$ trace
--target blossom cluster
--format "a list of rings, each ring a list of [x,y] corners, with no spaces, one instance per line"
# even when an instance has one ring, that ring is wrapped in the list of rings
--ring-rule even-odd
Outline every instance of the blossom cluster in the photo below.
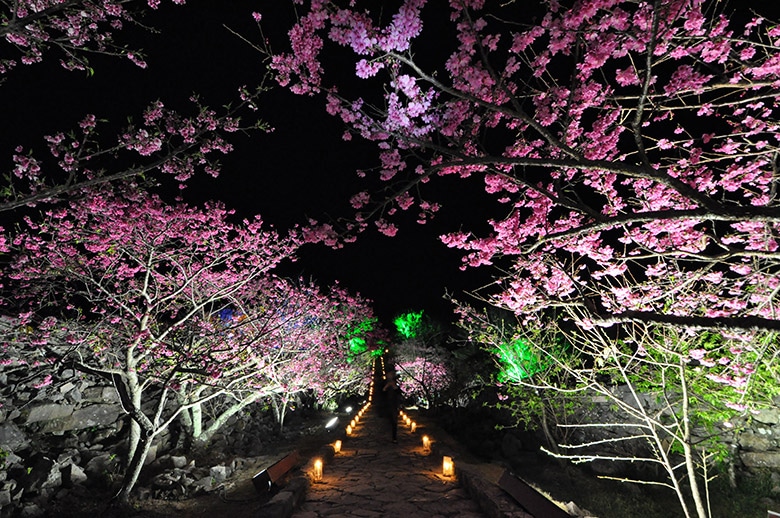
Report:
[[[126,23],[134,23],[139,14],[128,9],[125,2],[116,0],[84,1],[46,0],[22,0],[5,6],[0,13],[0,35],[20,53],[20,57],[0,59],[0,75],[7,73],[19,63],[28,65],[40,62],[51,49],[58,49],[62,55],[59,63],[68,70],[87,70],[89,66],[87,55],[91,53],[113,54],[126,57],[138,66],[145,68],[146,64],[141,52],[128,50],[114,40],[114,33],[121,30]],[[147,5],[153,9],[158,9],[161,0],[147,0]],[[171,0],[174,4],[183,5],[187,0]]]
[[[218,156],[232,152],[232,144],[225,139],[240,128],[236,113],[253,100],[251,95],[242,104],[222,114],[200,104],[197,99],[193,98],[194,114],[184,114],[165,107],[162,102],[156,101],[144,110],[142,120],[119,130],[118,134],[112,135],[107,121],[100,120],[93,114],[86,115],[78,124],[78,131],[58,132],[44,137],[51,159],[37,156],[33,151],[18,146],[12,156],[14,165],[9,187],[0,201],[0,207],[8,209],[47,199],[56,199],[61,192],[62,183],[68,178],[67,189],[74,190],[83,185],[126,178],[157,170],[174,177],[183,189],[186,181],[199,170],[216,177],[219,173]],[[119,158],[129,165],[123,170],[115,167]]]
[[[686,318],[706,327],[730,318],[733,326],[775,326],[779,296],[772,276],[780,231],[780,221],[774,195],[778,128],[776,93],[780,85],[780,29],[757,17],[742,18],[706,12],[703,0],[665,0],[654,4],[617,0],[538,2],[537,22],[528,24],[512,3],[499,8],[483,2],[451,2],[452,39],[443,42],[437,33],[433,65],[426,51],[431,42],[423,27],[424,2],[406,0],[385,22],[370,5],[353,2],[347,7],[337,2],[301,2],[310,8],[291,32],[291,50],[274,58],[280,82],[301,93],[324,93],[328,112],[342,120],[353,134],[377,143],[379,181],[404,183],[407,187],[390,200],[363,193],[352,200],[364,229],[367,215],[375,217],[378,230],[392,236],[399,230],[391,220],[395,211],[431,202],[411,194],[435,191],[430,179],[444,175],[484,177],[486,191],[507,208],[505,217],[488,221],[492,232],[483,236],[464,230],[441,237],[446,245],[464,250],[464,265],[476,267],[501,263],[505,275],[500,290],[489,295],[492,302],[528,319],[550,305],[573,305],[588,310],[583,325],[623,318]],[[334,42],[356,61],[356,81],[380,85],[381,103],[343,97],[337,84],[326,84],[326,41]],[[398,44],[387,44],[387,35],[395,33]]]

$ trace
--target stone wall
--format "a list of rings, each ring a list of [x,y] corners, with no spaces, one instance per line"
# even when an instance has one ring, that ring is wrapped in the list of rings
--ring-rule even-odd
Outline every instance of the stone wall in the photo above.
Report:
[[[752,470],[767,468],[780,473],[780,407],[776,406],[744,417],[740,417],[718,426],[713,430],[693,428],[694,444],[714,435],[727,445],[734,456],[735,468]],[[605,396],[597,396],[583,402],[579,419],[585,422],[625,422],[625,416],[616,413],[613,402]],[[621,435],[618,429],[598,429],[580,429],[576,434],[575,441],[587,442]],[[638,394],[641,400],[650,413],[663,411],[654,394]],[[630,404],[635,405],[633,395],[626,387],[618,386],[613,389],[613,394]],[[604,466],[599,461],[596,466]],[[614,467],[604,468],[613,471]]]
[[[58,493],[70,490],[78,486],[107,484],[118,473],[122,433],[126,423],[116,392],[112,387],[96,385],[72,370],[65,370],[60,377],[64,382],[38,390],[27,383],[24,370],[17,368],[9,372],[0,372],[0,451],[2,467],[0,471],[0,515],[10,515],[13,510],[24,516],[35,516],[45,511],[48,500]]]
[[[14,367],[0,371],[0,516],[42,516],[53,499],[62,498],[68,493],[79,495],[98,489],[116,488],[123,473],[130,419],[122,409],[115,387],[101,384],[73,370],[62,370],[52,384],[40,389],[33,388],[26,368]],[[234,416],[212,440],[213,450],[226,453],[213,465],[197,466],[194,460],[174,444],[170,433],[162,433],[152,445],[143,474],[143,484],[137,494],[163,498],[178,498],[214,490],[237,469],[248,462],[262,450],[263,444],[257,437],[272,437],[277,430],[271,415],[246,413],[241,416]]]

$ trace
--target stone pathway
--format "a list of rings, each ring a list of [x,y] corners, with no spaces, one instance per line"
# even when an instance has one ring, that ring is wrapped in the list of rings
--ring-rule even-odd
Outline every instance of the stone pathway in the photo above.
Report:
[[[455,477],[443,477],[442,472],[442,459],[440,455],[423,453],[421,430],[413,433],[399,420],[397,445],[391,441],[390,425],[387,419],[377,415],[372,407],[360,419],[352,436],[344,438],[341,452],[324,465],[322,481],[311,484],[304,503],[292,514],[293,518],[348,517],[379,517],[394,516],[407,518],[424,517],[437,517],[482,518],[486,516],[469,496]]]

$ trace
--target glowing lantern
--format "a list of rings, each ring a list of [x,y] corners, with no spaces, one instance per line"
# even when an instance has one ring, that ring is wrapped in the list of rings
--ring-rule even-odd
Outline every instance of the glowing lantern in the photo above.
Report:
[[[352,426],[349,426],[349,424],[346,428],[346,435],[349,436],[352,434]]]
[[[316,459],[314,463],[314,468],[313,477],[315,482],[319,482],[322,480],[323,472],[323,463],[321,459]]]
[[[423,452],[430,452],[431,448],[431,445],[430,438],[426,435],[422,437]]]
[[[454,465],[451,457],[445,455],[443,458],[442,470],[442,474],[449,477],[454,475]]]
[[[412,433],[414,433],[416,430],[417,425],[416,422],[411,422],[410,427]]]
[[[352,419],[350,423],[350,426],[353,428],[357,427],[356,426],[356,420],[354,419]]]
[[[340,440],[336,440],[334,444],[334,452],[336,453],[340,453],[342,445],[342,441]]]

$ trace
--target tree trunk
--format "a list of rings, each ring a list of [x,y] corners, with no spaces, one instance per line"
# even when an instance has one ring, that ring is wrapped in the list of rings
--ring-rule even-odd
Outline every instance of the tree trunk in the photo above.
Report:
[[[153,438],[153,434],[151,430],[147,430],[142,435],[140,440],[124,476],[121,489],[115,498],[122,504],[128,503],[131,492],[137,482],[139,476],[150,448]]]
[[[271,399],[275,417],[279,426],[279,433],[283,432],[284,426],[284,421],[286,412],[287,404],[287,400],[283,398],[281,402],[275,398],[273,396]]]
[[[181,411],[178,417],[178,424],[180,428],[180,436],[176,443],[171,445],[176,448],[180,442],[182,447],[185,451],[190,451],[193,441],[194,434],[193,433],[193,422],[192,415],[189,409]]]
[[[550,409],[543,398],[540,393],[539,396],[541,401],[540,424],[541,428],[550,449],[557,455],[561,453],[558,442],[549,427],[549,424],[547,416],[548,412],[554,412],[554,409]],[[563,459],[559,459],[559,464],[563,464]]]
[[[687,380],[685,377],[685,365],[681,359],[679,369],[680,381],[682,392],[682,399],[683,439],[682,444],[685,464],[690,486],[691,495],[699,518],[710,518],[705,508],[698,482],[694,458],[694,452],[691,446],[691,435],[689,403]]]
[[[206,445],[212,438],[215,433],[234,415],[261,398],[263,394],[261,392],[257,392],[232,405],[218,416],[207,428],[197,435],[193,435],[196,446],[201,447]]]
[[[130,432],[128,440],[128,450],[125,465],[129,466],[133,457],[134,457],[140,441],[141,435],[141,429],[139,425],[135,420],[131,418],[130,421]]]
[[[203,431],[203,426],[202,403],[197,403],[191,407],[192,425],[192,437],[194,442],[198,442],[201,435]]]

